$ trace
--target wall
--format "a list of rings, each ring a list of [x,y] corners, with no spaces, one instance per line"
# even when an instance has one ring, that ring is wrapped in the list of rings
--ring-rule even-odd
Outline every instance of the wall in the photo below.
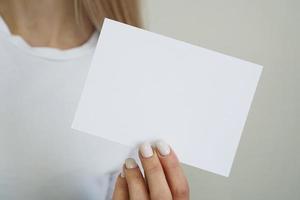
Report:
[[[185,166],[185,170],[190,182],[192,199],[217,200],[250,200],[283,199],[292,200],[300,198],[300,108],[300,68],[300,1],[296,0],[207,0],[142,0],[144,20],[146,24],[145,28],[152,31],[181,40],[263,65],[264,69],[257,91],[242,137],[234,163],[230,177],[226,178],[204,171]]]

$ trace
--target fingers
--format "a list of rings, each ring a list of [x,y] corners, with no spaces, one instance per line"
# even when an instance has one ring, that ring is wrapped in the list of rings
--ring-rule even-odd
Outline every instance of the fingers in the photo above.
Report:
[[[130,158],[127,158],[125,162],[124,173],[125,171],[125,177],[127,182],[130,200],[149,200],[149,198],[148,191],[146,186],[145,181],[141,172],[137,164],[134,159]]]
[[[113,194],[113,198],[111,199],[116,200],[129,200],[129,195],[127,183],[125,177],[123,170],[122,172],[118,177],[115,185],[115,189]]]
[[[148,186],[151,199],[156,200],[160,199],[167,200],[172,199],[172,195],[165,176],[162,166],[155,150],[154,152],[153,150],[150,143],[145,143],[140,146],[140,156],[141,162],[144,169],[145,174],[147,181]]]
[[[127,199],[134,200],[157,200],[161,199],[166,200],[189,200],[189,188],[188,183],[177,157],[169,145],[162,141],[156,142],[156,148],[152,148],[150,143],[145,143],[139,147],[139,155],[145,174],[145,180],[138,166],[134,160],[130,158],[126,160],[123,169],[123,173],[118,178],[116,185],[115,191],[113,196],[113,200],[123,200]]]
[[[176,156],[174,152],[169,146],[169,145],[162,141],[158,141],[156,144],[156,149],[158,157],[163,168],[165,173],[166,178],[168,182],[174,200],[188,200],[189,198],[189,188],[187,180],[181,167],[177,157]]]

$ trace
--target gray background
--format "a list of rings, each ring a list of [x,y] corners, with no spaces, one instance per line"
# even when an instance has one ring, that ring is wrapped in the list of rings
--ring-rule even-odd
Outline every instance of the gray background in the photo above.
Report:
[[[300,74],[299,66],[300,50],[300,0],[295,0],[170,0],[142,0],[143,13],[146,29],[168,36],[256,63],[265,66],[248,118],[233,166],[230,177],[226,178],[204,171],[185,166],[185,170],[190,182],[192,199],[214,200],[218,199],[227,200],[253,200],[282,199],[295,200],[300,198],[300,105]]]

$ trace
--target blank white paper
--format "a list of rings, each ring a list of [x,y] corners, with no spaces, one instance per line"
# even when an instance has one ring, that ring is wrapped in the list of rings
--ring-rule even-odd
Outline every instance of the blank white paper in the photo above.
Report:
[[[181,162],[208,171],[225,176],[229,176],[230,171],[248,113],[262,69],[261,66],[210,50],[196,46],[111,20],[105,19],[97,46],[86,82],[72,126],[75,129],[132,147],[144,141],[154,141],[158,139],[162,139],[168,142],[176,152]],[[123,163],[122,159],[113,163]]]

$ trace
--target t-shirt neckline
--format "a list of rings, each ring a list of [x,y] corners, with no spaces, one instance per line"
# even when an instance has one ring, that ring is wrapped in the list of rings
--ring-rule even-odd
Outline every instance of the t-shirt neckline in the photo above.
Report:
[[[46,59],[57,60],[66,60],[82,56],[87,54],[91,54],[95,48],[98,40],[99,32],[95,31],[92,35],[85,43],[80,46],[64,50],[59,49],[50,47],[33,47],[28,44],[21,36],[17,35],[13,35],[10,31],[8,26],[2,17],[0,15],[0,34],[4,36],[10,43],[22,51],[26,53]]]

